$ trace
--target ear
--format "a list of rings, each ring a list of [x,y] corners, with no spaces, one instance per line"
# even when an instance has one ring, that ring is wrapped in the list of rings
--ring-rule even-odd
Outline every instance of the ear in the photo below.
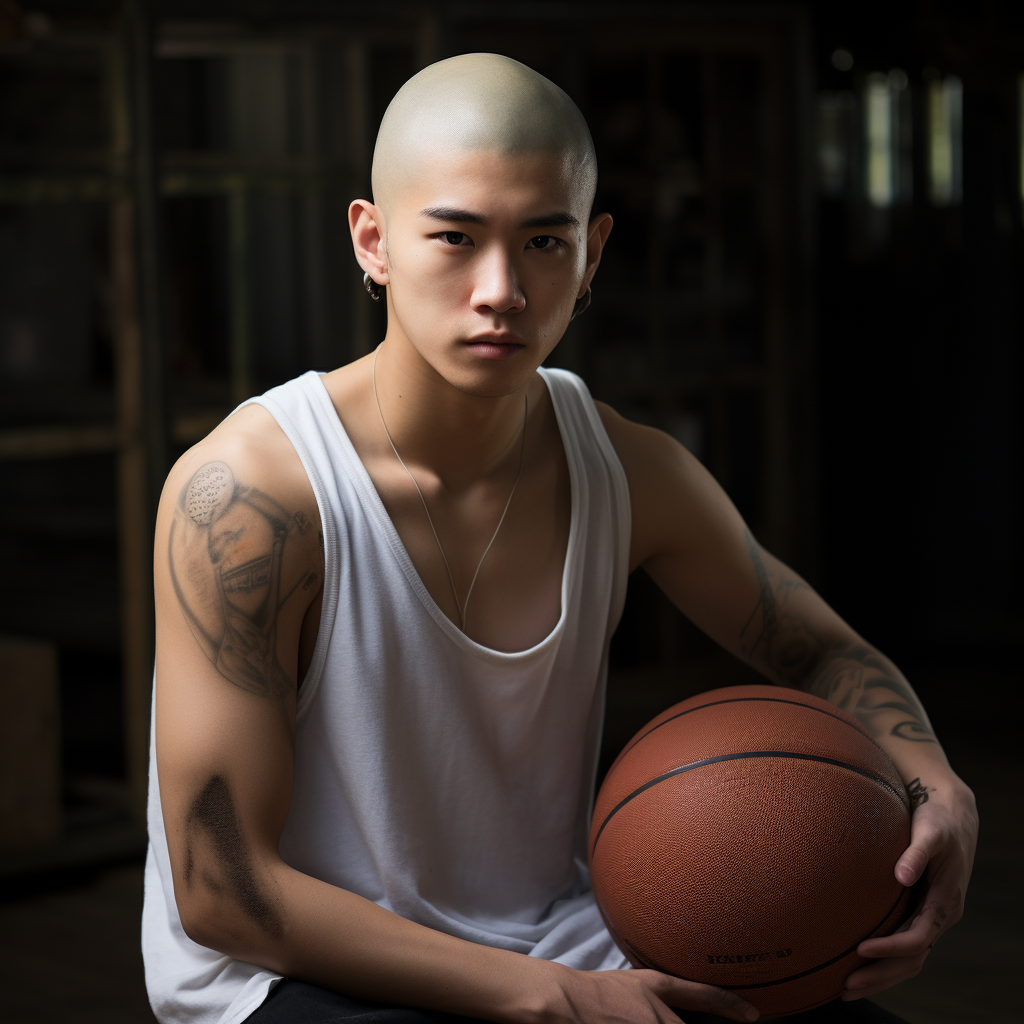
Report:
[[[384,229],[383,215],[378,207],[366,200],[357,199],[350,204],[348,212],[350,230],[356,259],[360,266],[377,284],[386,286],[389,282],[385,252]]]
[[[610,234],[613,224],[612,216],[606,212],[595,216],[589,221],[587,232],[586,267],[577,297],[581,299],[589,287],[599,264],[603,248]]]

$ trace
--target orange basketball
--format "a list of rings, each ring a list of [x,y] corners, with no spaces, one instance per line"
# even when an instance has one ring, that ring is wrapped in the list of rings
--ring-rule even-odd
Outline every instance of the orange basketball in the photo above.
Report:
[[[607,927],[631,964],[734,990],[768,1016],[796,1013],[830,1001],[843,990],[845,978],[865,961],[854,952],[862,939],[891,933],[904,917],[910,892],[893,877],[895,864],[910,842],[910,808],[905,788],[889,757],[854,719],[827,701],[801,692],[767,685],[747,685],[710,691],[671,707],[639,731],[611,766],[597,798],[589,848],[593,887]]]

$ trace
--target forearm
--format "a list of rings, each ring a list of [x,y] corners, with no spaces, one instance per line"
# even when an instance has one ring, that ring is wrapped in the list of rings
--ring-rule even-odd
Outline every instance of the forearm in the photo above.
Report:
[[[960,783],[950,767],[923,706],[913,688],[894,663],[855,632],[797,574],[767,552],[747,532],[746,541],[760,595],[739,636],[735,651],[775,683],[806,690],[835,704],[857,719],[893,760],[916,805],[926,800],[929,789]]]
[[[925,710],[911,685],[891,660],[851,631],[850,636],[831,645],[809,668],[799,682],[800,688],[829,700],[853,716],[891,757],[907,786],[915,805],[926,800],[929,789],[954,776]]]
[[[261,872],[263,889],[272,899],[280,927],[270,930],[247,918],[243,908],[209,903],[203,916],[209,925],[194,937],[221,952],[299,980],[366,1000],[448,1012],[500,1022],[531,1022],[543,1019],[558,1001],[559,976],[569,968],[513,952],[470,942],[409,921],[355,894],[299,872],[278,861]]]

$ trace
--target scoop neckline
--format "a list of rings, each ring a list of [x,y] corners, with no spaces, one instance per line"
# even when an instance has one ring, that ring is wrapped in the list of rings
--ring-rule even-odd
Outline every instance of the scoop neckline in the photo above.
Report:
[[[353,478],[366,500],[365,507],[383,534],[409,583],[428,613],[453,642],[487,660],[507,662],[537,657],[553,644],[565,629],[570,580],[576,563],[579,534],[580,479],[574,450],[568,440],[557,388],[552,387],[550,370],[539,366],[538,372],[546,387],[553,407],[570,478],[570,531],[562,570],[559,618],[549,633],[535,645],[518,651],[502,651],[479,643],[468,636],[444,613],[423,582],[402,541],[364,464],[358,454],[343,424],[321,374],[314,370],[309,372],[319,386],[318,393],[341,444],[341,449],[353,472]]]

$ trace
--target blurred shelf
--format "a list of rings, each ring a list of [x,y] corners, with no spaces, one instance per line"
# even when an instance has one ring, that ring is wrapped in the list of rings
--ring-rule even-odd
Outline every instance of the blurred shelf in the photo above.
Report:
[[[0,430],[0,461],[61,458],[92,454],[115,453],[129,442],[122,432],[113,426],[47,426]],[[174,418],[171,427],[170,435],[174,442],[181,444],[192,444],[202,439],[231,412],[231,408],[225,407],[217,410],[191,412]]]

